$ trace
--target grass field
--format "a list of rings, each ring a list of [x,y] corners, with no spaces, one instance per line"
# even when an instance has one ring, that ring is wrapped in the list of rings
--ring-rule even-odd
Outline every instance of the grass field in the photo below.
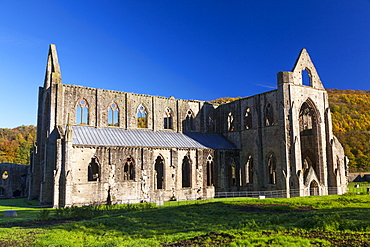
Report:
[[[156,207],[152,204],[122,205],[60,209],[44,209],[35,207],[36,202],[30,202],[24,199],[0,200],[0,211],[9,210],[16,210],[19,217],[8,218],[0,217],[0,246],[270,246],[274,245],[283,246],[370,246],[370,195],[355,193],[338,196],[324,196],[268,199],[238,198],[187,202],[186,205]]]

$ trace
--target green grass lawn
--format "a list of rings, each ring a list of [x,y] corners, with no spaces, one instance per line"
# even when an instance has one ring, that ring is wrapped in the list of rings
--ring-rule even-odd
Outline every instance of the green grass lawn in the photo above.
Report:
[[[0,222],[0,246],[270,246],[274,245],[283,246],[366,246],[370,245],[370,195],[350,193],[346,195],[336,196],[318,196],[289,198],[263,199],[243,198],[185,202],[157,207],[152,204],[128,205],[116,205],[108,207],[57,209],[44,209],[33,207],[33,203],[26,200],[0,200],[0,211],[7,210],[17,210],[19,217],[9,218],[2,218]],[[36,221],[41,219],[48,219],[45,221]]]

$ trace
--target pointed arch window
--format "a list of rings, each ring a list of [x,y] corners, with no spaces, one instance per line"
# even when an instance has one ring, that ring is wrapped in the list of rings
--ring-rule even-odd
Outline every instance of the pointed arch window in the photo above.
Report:
[[[191,165],[190,160],[187,155],[183,158],[182,165],[182,187],[190,187],[191,185]]]
[[[269,102],[266,106],[265,111],[265,126],[270,126],[274,125],[274,116],[273,109],[270,103]]]
[[[147,113],[146,108],[142,105],[141,104],[138,108],[137,113],[137,127],[140,128],[148,128],[148,124]]]
[[[213,116],[209,116],[208,119],[207,123],[208,131],[209,132],[214,132],[215,130],[215,121]]]
[[[209,155],[207,158],[206,171],[206,180],[207,178],[206,185],[208,186],[212,186],[213,184],[213,175],[212,177],[213,171],[213,160],[212,156]]]
[[[245,169],[246,173],[246,183],[248,184],[252,184],[253,182],[253,178],[254,168],[253,159],[251,155],[249,155],[247,160]]]
[[[158,189],[163,189],[164,187],[164,161],[162,157],[160,156],[159,155],[156,159],[155,164],[155,170],[154,174],[155,178],[154,177],[155,184],[155,188]]]
[[[269,184],[276,184],[276,159],[274,155],[275,154],[270,154],[268,158],[267,165],[268,163],[269,180]]]
[[[84,124],[88,125],[89,119],[88,108],[88,104],[86,100],[87,99],[82,98],[77,102],[76,111],[76,124]]]
[[[232,112],[229,112],[227,120],[228,120],[228,131],[234,131],[234,118]]]
[[[127,156],[125,163],[124,162],[123,173],[124,171],[123,178],[125,180],[134,180],[135,176],[135,164],[133,159],[130,155],[128,158]]]
[[[164,129],[173,129],[173,113],[171,109],[170,108],[166,108],[164,116]]]
[[[302,106],[299,115],[299,125],[301,134],[304,134],[305,131],[307,134],[311,134],[313,133],[308,133],[309,132],[311,132],[307,130],[312,130],[313,128],[313,116],[312,111],[308,104],[305,102]]]
[[[110,104],[108,108],[108,126],[119,126],[119,109],[117,104],[113,102],[113,103]]]
[[[247,107],[246,108],[244,116],[244,125],[245,129],[251,129],[252,127],[252,117],[251,108]]]
[[[193,112],[189,109],[187,112],[184,125],[185,125],[184,127],[185,131],[193,131],[194,129],[194,117]]]
[[[91,160],[91,161],[88,166],[88,181],[96,181],[98,180],[100,171],[98,161],[96,157],[93,157]]]
[[[236,186],[237,184],[236,177],[237,179],[236,170],[236,166],[235,162],[233,158],[231,158],[230,165],[230,182],[231,186]]]
[[[305,69],[301,71],[302,81],[302,85],[308,86],[312,86],[311,77],[311,73],[309,69],[307,68],[305,68]]]

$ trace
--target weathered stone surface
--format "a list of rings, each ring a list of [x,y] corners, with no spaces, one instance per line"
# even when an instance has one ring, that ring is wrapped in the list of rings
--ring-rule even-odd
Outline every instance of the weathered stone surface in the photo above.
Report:
[[[31,169],[30,198],[37,198],[43,203],[65,206],[101,203],[131,203],[145,201],[155,201],[180,200],[212,197],[216,191],[271,190],[287,190],[287,197],[292,195],[329,194],[329,187],[334,187],[335,193],[343,193],[346,189],[346,169],[347,161],[342,147],[332,132],[328,97],[314,66],[306,50],[302,50],[292,72],[279,72],[276,90],[219,105],[213,105],[207,102],[194,100],[186,100],[121,92],[62,84],[61,76],[55,46],[51,44],[44,86],[39,91],[38,129],[37,144]],[[133,146],[121,145],[114,146],[92,145],[78,145],[74,142],[72,125],[82,125],[101,128],[142,129],[149,131],[164,131],[209,133],[222,134],[238,149],[182,148],[171,145],[164,147],[137,145]],[[307,71],[310,85],[305,85],[302,81],[303,71]]]

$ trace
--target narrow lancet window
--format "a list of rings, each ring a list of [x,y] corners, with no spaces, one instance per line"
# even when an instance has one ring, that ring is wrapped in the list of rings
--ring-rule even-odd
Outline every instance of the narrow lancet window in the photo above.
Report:
[[[252,117],[251,108],[247,107],[245,111],[244,120],[245,129],[251,129],[252,127]]]
[[[166,108],[164,116],[164,129],[173,129],[173,113],[171,109],[170,108]]]
[[[108,126],[119,126],[119,111],[118,107],[116,103],[112,103],[109,105],[108,112]]]
[[[93,159],[92,157],[90,164],[89,162],[88,171],[88,181],[97,181],[99,177],[99,165],[96,157],[94,157]]]
[[[245,169],[246,173],[246,184],[252,184],[253,182],[253,176],[254,170],[253,163],[253,159],[251,155],[249,155],[248,160],[247,160]]]
[[[265,111],[265,126],[269,126],[274,125],[274,116],[273,109],[270,103],[269,102],[266,106]]]
[[[137,115],[137,127],[140,128],[148,128],[148,124],[147,113],[146,108],[142,105],[141,104],[138,108]]]
[[[89,118],[88,117],[88,105],[86,100],[85,99],[81,99],[77,102],[76,113],[76,124],[84,124],[88,125]]]
[[[234,118],[232,112],[229,112],[228,117],[228,131],[234,131]]]
[[[268,158],[267,165],[268,163],[269,180],[269,184],[276,184],[276,160],[274,155],[272,154],[270,154]]]
[[[190,187],[191,185],[191,166],[190,161],[187,155],[183,158],[182,165],[182,187]]]
[[[237,183],[236,178],[236,167],[234,159],[231,159],[230,166],[230,177],[231,181],[230,179],[231,186],[236,186]]]
[[[159,155],[156,159],[155,164],[155,170],[154,174],[155,178],[154,177],[155,184],[155,188],[158,189],[163,189],[164,187],[164,161],[162,157],[160,156]]]
[[[213,160],[212,156],[208,156],[207,158],[206,171],[206,180],[207,178],[206,185],[208,186],[212,186],[213,184],[213,175],[212,177],[213,169]]]

